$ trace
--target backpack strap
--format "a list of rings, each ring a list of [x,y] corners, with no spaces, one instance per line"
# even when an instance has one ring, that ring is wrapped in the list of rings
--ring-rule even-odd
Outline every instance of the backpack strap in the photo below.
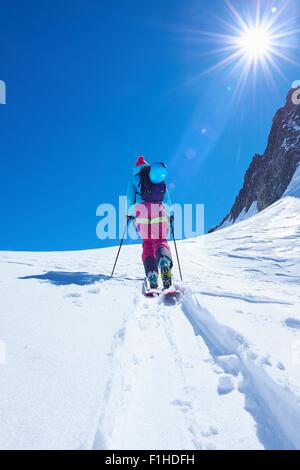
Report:
[[[140,170],[140,172],[135,176],[139,176],[140,178],[140,180],[138,184],[138,187],[141,187],[142,183],[142,177],[144,177],[148,175],[150,178],[150,172],[151,166],[149,165],[144,167]],[[140,193],[137,194],[141,195]]]

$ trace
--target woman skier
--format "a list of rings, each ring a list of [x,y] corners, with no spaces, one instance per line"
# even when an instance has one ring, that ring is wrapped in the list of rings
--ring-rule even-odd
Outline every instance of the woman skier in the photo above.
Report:
[[[172,275],[171,271],[173,266],[171,252],[167,240],[169,228],[169,222],[174,220],[169,193],[166,187],[165,179],[167,175],[166,165],[163,162],[148,164],[145,160],[143,156],[138,156],[133,173],[133,179],[128,188],[127,197],[127,220],[131,221],[135,220],[136,225],[143,239],[143,246],[142,259],[146,275],[150,289],[158,289],[159,269],[160,271],[164,289],[169,289],[172,284]]]

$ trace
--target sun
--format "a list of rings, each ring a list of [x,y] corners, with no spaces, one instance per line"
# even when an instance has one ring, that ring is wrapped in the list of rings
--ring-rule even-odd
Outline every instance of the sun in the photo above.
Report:
[[[261,27],[255,27],[257,28],[250,29],[242,34],[240,38],[240,46],[246,57],[253,61],[256,60],[261,60],[267,57],[271,50],[271,36],[268,31]]]
[[[282,61],[299,66],[298,60],[293,60],[291,50],[296,50],[299,39],[299,27],[295,29],[291,13],[288,7],[289,3],[284,0],[279,8],[272,7],[270,0],[263,2],[259,0],[248,3],[253,8],[248,11],[239,12],[229,0],[225,0],[228,10],[226,15],[219,19],[221,32],[205,31],[197,31],[200,37],[206,36],[212,44],[208,47],[209,51],[206,54],[219,56],[219,60],[208,68],[202,71],[201,75],[219,70],[227,69],[229,77],[239,76],[236,86],[236,91],[243,88],[249,77],[252,77],[255,84],[260,71],[269,84],[275,85],[277,75],[287,79],[281,66]]]

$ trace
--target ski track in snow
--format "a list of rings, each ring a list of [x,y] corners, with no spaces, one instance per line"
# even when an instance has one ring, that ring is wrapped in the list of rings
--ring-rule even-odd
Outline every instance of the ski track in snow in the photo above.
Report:
[[[180,327],[191,333],[190,324],[182,314],[183,306],[179,304],[171,308],[152,299],[138,302],[136,310],[138,315],[134,314],[126,321],[126,325],[122,330],[121,339],[114,348],[114,355],[112,373],[108,380],[102,406],[98,427],[92,449],[126,449],[134,447],[140,449],[214,449],[223,447],[223,437],[218,439],[219,432],[229,432],[233,417],[227,416],[217,419],[225,402],[220,398],[220,403],[215,408],[215,415],[212,420],[206,411],[208,404],[213,394],[218,400],[218,395],[228,394],[235,389],[234,378],[215,370],[210,366],[215,362],[204,342],[192,336],[191,341],[193,352],[189,357],[186,343],[181,339],[177,324],[173,322],[174,316],[181,323]],[[238,427],[236,439],[241,441],[235,445],[241,448],[247,447],[247,440],[254,442],[253,447],[262,448],[257,441],[254,423],[245,416],[246,430]],[[157,340],[159,352],[163,351],[168,359],[168,370],[159,371],[160,355],[153,349]],[[237,405],[242,409],[243,401],[233,396],[230,408]],[[132,352],[132,338],[139,336],[137,352]],[[230,390],[227,381],[226,386],[221,389],[221,382],[230,377]],[[163,406],[161,417],[158,411]],[[174,421],[174,428],[169,426]],[[196,357],[197,366],[193,363]],[[148,429],[147,421],[151,420]],[[203,403],[200,402],[203,394]],[[201,365],[205,361],[206,366]]]
[[[149,299],[141,295],[142,273],[138,246],[123,247],[115,279],[104,274],[117,248],[77,253],[0,253],[0,262],[5,274],[0,280],[0,288],[4,309],[1,314],[1,333],[7,342],[8,365],[0,366],[1,414],[0,448],[149,449],[300,449],[300,367],[292,358],[299,340],[300,321],[299,312],[300,246],[299,242],[300,200],[288,197],[250,219],[203,238],[179,242],[179,251],[184,254],[183,272],[191,274],[181,287],[182,296],[172,305],[158,299]]]
[[[229,362],[229,370],[233,357],[236,361],[236,366],[231,372],[235,375],[241,369],[242,381],[239,386],[239,390],[245,394],[245,409],[250,412],[257,423],[258,434],[266,449],[300,449],[300,409],[297,401],[290,391],[285,389],[270,378],[263,368],[255,363],[256,357],[251,352],[247,353],[248,345],[245,339],[236,332],[225,326],[219,324],[210,312],[202,307],[191,295],[183,304],[183,310],[193,326],[196,335],[200,334],[205,341],[215,361],[223,367],[224,372],[228,372],[227,362]]]
[[[147,312],[142,317],[134,316],[128,320],[118,335],[117,349],[114,345],[114,363],[112,376],[108,380],[97,431],[92,449],[112,448],[125,449],[132,448],[130,443],[141,449],[147,449],[147,439],[143,439],[141,447],[136,445],[140,422],[135,416],[136,428],[132,425],[131,420],[136,411],[136,400],[129,396],[134,387],[143,389],[145,365],[141,356],[129,356],[133,353],[126,351],[125,335],[132,334],[131,329],[136,332],[136,325],[139,324],[140,335],[145,329],[152,336],[157,328],[162,327],[170,349],[172,360],[176,367],[176,372],[180,378],[182,396],[164,404],[176,408],[183,414],[183,419],[176,418],[176,424],[181,421],[182,430],[186,433],[180,436],[180,441],[168,447],[163,438],[165,431],[160,434],[163,423],[157,421],[157,433],[159,438],[155,445],[156,449],[215,449],[222,448],[210,441],[221,432],[217,421],[210,425],[201,426],[205,414],[204,410],[197,416],[196,388],[189,384],[187,370],[195,366],[185,362],[184,351],[178,348],[171,317],[180,314],[181,309],[193,328],[196,337],[199,337],[206,346],[210,356],[204,360],[220,368],[217,392],[221,395],[231,393],[235,388],[244,395],[243,409],[251,415],[257,427],[250,427],[250,432],[257,433],[260,442],[265,449],[296,449],[300,447],[300,439],[298,431],[300,427],[300,410],[297,402],[290,392],[272,380],[261,367],[255,363],[256,358],[253,353],[247,353],[248,346],[247,341],[236,332],[225,326],[218,324],[212,314],[201,306],[191,293],[185,295],[182,304],[172,311],[171,316],[167,313],[167,307],[162,308],[154,301],[152,306],[144,303]],[[203,375],[198,384],[200,401],[203,387]],[[202,346],[197,344],[199,361],[203,360]],[[130,429],[134,436],[128,435],[129,441],[126,445],[126,429]],[[154,355],[147,349],[143,353],[151,354],[148,359],[154,359]],[[240,434],[240,439],[243,444],[242,449],[248,445]],[[149,405],[143,400],[144,409],[148,410]],[[239,414],[243,413],[240,403]],[[278,402],[282,404],[278,411]],[[113,393],[117,389],[117,396]],[[211,369],[212,374],[217,373]]]

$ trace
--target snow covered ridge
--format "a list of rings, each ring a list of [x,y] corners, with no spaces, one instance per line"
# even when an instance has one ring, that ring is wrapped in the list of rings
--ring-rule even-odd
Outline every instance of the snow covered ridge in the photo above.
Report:
[[[257,205],[257,201],[254,201],[248,210],[244,208],[237,218],[234,220],[229,218],[224,220],[224,222],[217,228],[218,230],[230,226],[234,223],[237,223],[246,220],[254,215],[258,212]]]
[[[300,164],[299,162],[295,173],[285,193],[284,192],[284,196],[291,196],[300,198]]]
[[[244,183],[229,213],[218,226],[211,229],[211,232],[218,229],[223,228],[240,221],[261,211],[280,199],[285,193],[295,174],[297,166],[300,161],[300,106],[293,98],[295,93],[300,95],[300,88],[295,90],[292,88],[288,94],[285,106],[278,111],[273,119],[273,123],[266,149],[263,155],[255,155],[250,165],[245,174]],[[252,210],[255,206],[256,210]]]
[[[300,449],[300,299],[299,294],[300,272],[300,199],[287,195],[268,208],[240,223],[206,236],[180,242],[178,248],[181,256],[184,279],[181,299],[174,306],[155,299],[146,299],[141,295],[143,274],[139,246],[125,246],[120,258],[116,278],[110,280],[109,275],[116,248],[82,252],[50,253],[0,253],[0,338],[6,345],[6,361],[0,365],[0,449]]]

